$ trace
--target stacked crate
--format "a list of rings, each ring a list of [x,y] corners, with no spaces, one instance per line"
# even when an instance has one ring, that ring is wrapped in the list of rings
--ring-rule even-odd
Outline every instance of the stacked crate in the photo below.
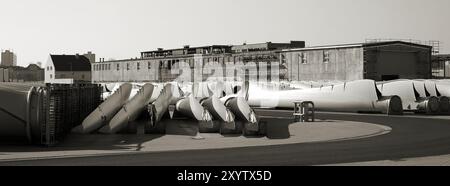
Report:
[[[56,144],[63,139],[71,131],[73,127],[80,125],[84,119],[93,111],[96,109],[101,102],[101,92],[102,90],[100,86],[95,84],[75,84],[71,85],[53,84],[48,84],[45,88],[46,95],[42,98],[42,108],[41,112],[45,117],[45,121],[41,123],[41,144],[44,145],[51,146]]]

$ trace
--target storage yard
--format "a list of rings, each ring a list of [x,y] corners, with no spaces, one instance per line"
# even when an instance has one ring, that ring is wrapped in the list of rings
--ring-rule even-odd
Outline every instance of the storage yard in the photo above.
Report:
[[[51,159],[55,157],[77,164],[81,161],[103,164],[112,163],[108,160],[95,162],[97,157],[120,158],[127,155],[143,157],[143,163],[155,165],[188,164],[184,160],[156,162],[145,160],[148,152],[172,153],[176,151],[205,152],[204,158],[213,164],[222,165],[214,157],[213,149],[233,154],[233,149],[248,148],[258,151],[280,147],[283,153],[291,150],[305,152],[303,159],[294,158],[297,165],[310,165],[348,163],[344,158],[338,158],[334,161],[307,156],[318,152],[306,150],[312,146],[331,151],[335,146],[358,147],[365,142],[376,147],[377,151],[373,157],[363,153],[356,153],[355,160],[368,161],[389,157],[407,158],[419,155],[440,155],[448,153],[446,148],[425,148],[400,155],[383,147],[390,142],[401,146],[400,138],[412,138],[403,131],[427,133],[416,142],[424,146],[433,134],[450,140],[445,130],[450,119],[450,81],[445,79],[432,79],[431,60],[432,47],[400,41],[308,47],[303,42],[293,41],[289,43],[274,43],[248,44],[231,46],[221,45],[166,50],[162,49],[141,53],[141,59],[90,62],[87,57],[76,55],[51,55],[45,69],[45,83],[0,83],[0,138],[5,154],[0,156],[0,164],[19,161],[24,163],[59,162]],[[250,165],[267,164],[284,164],[278,160],[249,161]],[[173,73],[185,69],[190,73],[185,74]],[[15,146],[16,144],[29,144],[27,148]],[[239,165],[246,164],[242,161],[229,161]],[[32,159],[43,159],[43,161],[27,161]],[[250,65],[256,59],[255,68]],[[405,148],[414,145],[405,143]],[[410,68],[400,68],[406,64]],[[217,66],[208,66],[209,62]],[[206,162],[197,161],[200,165]]]

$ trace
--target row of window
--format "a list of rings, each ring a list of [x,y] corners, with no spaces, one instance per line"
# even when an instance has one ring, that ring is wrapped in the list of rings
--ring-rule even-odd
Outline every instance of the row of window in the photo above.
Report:
[[[190,59],[181,59],[173,60],[159,61],[159,67],[161,68],[165,68],[172,69],[172,68],[176,63],[183,62],[188,63],[192,68],[194,65],[195,60],[192,58]],[[224,60],[231,61],[241,61],[245,58],[241,56],[237,57],[235,57],[229,56],[231,57],[227,57],[221,58],[217,57],[203,58],[203,62],[205,63],[210,62],[223,62]],[[111,69],[111,64],[107,63],[103,64],[94,64],[93,69],[95,71],[110,71]],[[136,69],[139,70],[141,69],[141,62],[137,62],[136,65]],[[150,71],[151,67],[151,62],[147,62],[147,67]],[[126,70],[130,70],[130,63],[126,63]],[[119,71],[120,69],[120,65],[118,62],[116,65],[116,70]]]
[[[305,53],[301,53],[298,55],[299,61],[299,63],[304,64],[308,64],[308,59],[306,54]],[[329,63],[330,61],[330,52],[328,51],[323,51],[323,55],[322,60],[323,58],[323,63]]]
[[[159,67],[161,68],[165,68],[172,69],[173,66],[180,61],[188,63],[192,68],[194,65],[194,59],[186,59],[178,60],[180,59],[176,60],[159,61]],[[222,58],[217,57],[203,58],[203,63],[210,62],[221,62],[225,60],[230,61],[241,61],[245,58],[241,56],[232,57],[234,56],[231,56]],[[94,65],[94,71],[106,71],[111,70],[111,64],[98,64]],[[308,58],[306,54],[307,53],[302,53],[298,54],[299,63],[304,64],[308,64]],[[323,51],[323,62],[325,63],[329,63],[330,61],[330,52],[328,51]],[[287,63],[286,62],[286,58],[284,54],[281,55],[282,63],[283,64]],[[141,67],[140,62],[136,62],[136,69],[140,71]],[[151,70],[151,62],[147,62],[147,69]],[[116,65],[116,70],[119,71],[120,69],[120,65],[118,62]],[[130,65],[128,62],[126,65],[126,69],[130,71]],[[257,58],[257,56],[253,57],[250,58]]]
[[[248,60],[269,59],[275,59],[278,57],[271,55],[255,55],[251,56],[236,56],[214,57],[202,57],[204,65],[209,62],[224,62],[226,61],[231,62]],[[190,67],[194,67],[195,58],[190,58],[188,59],[181,59],[171,60],[159,61],[159,67],[162,68],[172,69],[175,64],[180,62],[184,62],[188,64]],[[112,70],[111,68],[111,64],[104,63],[106,64],[94,64],[93,69],[93,71],[108,71]],[[136,69],[139,70],[141,69],[141,65],[139,61],[136,64]],[[151,62],[147,62],[147,68],[151,70]],[[130,64],[126,62],[126,70],[130,70]],[[117,63],[116,70],[119,71],[120,67],[119,63]]]
[[[308,64],[308,57],[306,53],[301,53],[299,54],[298,55],[298,62],[302,64]],[[323,63],[329,63],[330,61],[330,52],[328,51],[323,51]],[[281,56],[281,62],[282,64],[286,64],[286,57],[283,53]]]
[[[93,67],[93,71],[101,71],[110,70],[111,68],[111,64],[95,64]]]
[[[95,71],[107,71],[111,70],[111,64],[94,64],[93,69]],[[137,70],[140,70],[141,68],[141,62],[137,62],[136,65]],[[116,70],[119,71],[120,69],[120,64],[118,63],[116,63]],[[147,67],[150,71],[151,67],[151,62],[147,62]],[[130,70],[130,63],[126,63],[126,69],[129,70]]]
[[[226,62],[242,61],[246,59],[251,59],[255,60],[262,59],[276,59],[277,57],[273,55],[253,55],[251,56],[234,56],[216,57],[203,57],[203,61],[206,62],[221,62],[228,61]],[[189,63],[194,61],[193,57],[189,59],[182,59],[182,61]],[[169,61],[171,61],[170,59]]]

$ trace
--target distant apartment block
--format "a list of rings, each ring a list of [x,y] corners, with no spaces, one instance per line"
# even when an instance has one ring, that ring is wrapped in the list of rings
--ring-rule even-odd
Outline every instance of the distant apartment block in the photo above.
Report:
[[[4,66],[17,66],[17,58],[16,53],[15,55],[12,51],[8,50],[6,50],[1,52],[1,65]]]
[[[94,63],[96,60],[96,55],[90,51],[85,54],[82,55],[84,56],[91,62],[89,63]]]

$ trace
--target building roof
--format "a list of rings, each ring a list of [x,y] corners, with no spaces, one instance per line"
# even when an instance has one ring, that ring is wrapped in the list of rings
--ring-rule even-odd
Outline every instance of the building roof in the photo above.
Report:
[[[432,47],[433,46],[424,45],[413,43],[401,41],[388,41],[384,42],[378,42],[358,43],[350,44],[332,45],[318,46],[301,48],[291,49],[286,49],[282,51],[300,51],[328,49],[350,48],[365,47],[378,47],[388,45],[400,44],[413,46],[416,47],[431,49]]]
[[[440,54],[436,55],[433,55],[432,58],[434,60],[440,60],[445,61],[450,60],[450,54]]]
[[[432,48],[432,46],[420,44],[408,42],[402,41],[386,41],[384,42],[368,42],[363,44],[364,47],[379,46],[385,45],[400,44],[409,45],[417,47],[426,48]]]
[[[50,55],[52,61],[55,69],[55,71],[91,71],[91,64],[89,60],[89,59],[82,55]]]
[[[188,48],[181,48],[167,49],[159,48],[162,50],[158,50],[146,51],[140,53],[162,52],[165,52],[181,50],[190,49],[196,49],[213,48],[230,48],[233,46],[229,45],[210,45],[206,46],[201,46],[197,47],[185,46]]]

